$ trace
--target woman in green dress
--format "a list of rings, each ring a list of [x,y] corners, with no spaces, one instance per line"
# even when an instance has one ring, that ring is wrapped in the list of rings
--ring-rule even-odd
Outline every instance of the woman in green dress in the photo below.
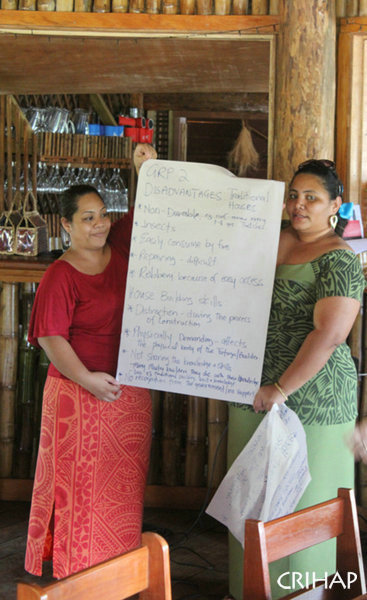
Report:
[[[228,460],[230,465],[251,437],[264,415],[273,405],[284,403],[298,415],[306,431],[309,468],[312,479],[298,505],[297,510],[336,496],[338,487],[354,487],[354,458],[344,442],[345,436],[353,429],[357,413],[357,379],[355,366],[346,340],[360,308],[365,282],[359,261],[349,246],[335,231],[343,190],[333,162],[326,160],[309,160],[299,166],[290,184],[286,206],[291,225],[281,232],[261,384],[252,406],[236,405],[230,407]],[[273,599],[288,594],[286,573],[290,574],[290,581],[298,578],[302,587],[306,572],[320,578],[335,571],[335,552],[332,541],[298,553],[271,565]],[[239,543],[230,535],[230,593],[238,600],[242,599],[242,574],[243,552]]]

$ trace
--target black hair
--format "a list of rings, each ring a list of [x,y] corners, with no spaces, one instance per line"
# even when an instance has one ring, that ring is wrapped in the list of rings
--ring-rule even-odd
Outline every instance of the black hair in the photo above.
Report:
[[[335,165],[332,161],[326,160],[311,159],[299,165],[292,178],[290,185],[291,186],[296,176],[300,174],[307,173],[317,176],[321,181],[323,186],[329,195],[331,201],[339,196],[343,199],[344,186],[338,175]],[[335,231],[340,237],[342,237],[344,229],[349,220],[340,216],[337,212],[338,222]]]
[[[87,184],[81,184],[72,186],[63,192],[61,199],[60,213],[61,217],[64,217],[67,221],[71,222],[73,218],[73,215],[77,212],[78,208],[78,200],[85,195],[92,193],[96,194],[100,199],[104,202],[102,197],[95,187],[91,185]]]

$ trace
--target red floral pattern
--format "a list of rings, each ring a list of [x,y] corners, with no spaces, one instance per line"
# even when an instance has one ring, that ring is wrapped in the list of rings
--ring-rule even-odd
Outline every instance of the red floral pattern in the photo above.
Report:
[[[100,401],[78,385],[68,380],[48,376],[44,393],[40,443],[29,524],[25,569],[36,575],[42,575],[42,560],[52,556],[54,577],[62,578],[140,545],[144,493],[151,441],[151,404],[149,390],[124,386],[120,398],[112,403]],[[54,525],[50,528],[54,510]]]

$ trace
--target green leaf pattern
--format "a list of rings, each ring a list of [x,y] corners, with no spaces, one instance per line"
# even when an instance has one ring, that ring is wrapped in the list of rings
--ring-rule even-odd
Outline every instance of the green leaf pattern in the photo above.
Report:
[[[262,386],[277,381],[296,355],[305,338],[313,328],[313,312],[316,302],[321,298],[335,296],[351,297],[362,301],[363,293],[366,283],[358,257],[351,251],[339,249],[327,253],[308,263],[296,265],[280,265],[276,272],[268,330],[262,377]],[[289,396],[287,406],[296,412],[302,422],[308,425],[313,424],[326,425],[347,423],[357,416],[357,379],[355,366],[347,342],[337,347],[324,367],[298,390]],[[247,411],[253,407],[242,407]]]

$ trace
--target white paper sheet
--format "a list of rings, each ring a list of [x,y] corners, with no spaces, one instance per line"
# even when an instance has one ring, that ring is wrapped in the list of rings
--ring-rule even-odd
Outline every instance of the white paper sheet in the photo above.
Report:
[[[264,418],[248,443],[234,462],[218,488],[206,511],[210,515],[228,527],[232,534],[244,546],[244,524],[246,519],[251,518],[268,521],[293,512],[298,502],[311,479],[308,467],[306,438],[302,424],[296,414],[284,405],[274,405]]]
[[[239,178],[221,167],[204,164],[157,160],[144,163],[139,173],[117,377],[121,383],[184,394],[251,403],[260,381],[278,245],[284,190],[284,183],[275,181]]]

